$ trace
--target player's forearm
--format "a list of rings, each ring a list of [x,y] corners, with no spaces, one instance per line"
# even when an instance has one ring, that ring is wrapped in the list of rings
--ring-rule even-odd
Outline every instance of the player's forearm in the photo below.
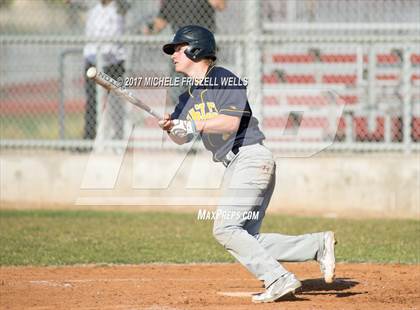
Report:
[[[239,117],[224,115],[218,115],[217,117],[207,120],[202,120],[194,121],[198,132],[210,134],[215,134],[232,133],[237,131],[239,127],[240,119]]]

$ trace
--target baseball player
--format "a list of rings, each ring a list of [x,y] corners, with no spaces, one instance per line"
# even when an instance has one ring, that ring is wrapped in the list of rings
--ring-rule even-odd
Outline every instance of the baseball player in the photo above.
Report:
[[[281,265],[279,261],[297,262],[315,260],[319,262],[326,283],[334,282],[335,262],[334,247],[335,241],[333,232],[324,232],[292,236],[273,233],[259,233],[265,213],[274,189],[276,165],[271,152],[263,143],[265,137],[259,127],[257,119],[253,117],[246,93],[246,83],[227,69],[215,65],[216,57],[216,43],[212,32],[200,26],[190,25],[179,29],[171,42],[163,46],[163,51],[171,56],[176,71],[182,73],[196,81],[186,92],[179,96],[179,101],[172,114],[166,114],[159,124],[162,129],[168,132],[171,139],[178,144],[188,143],[200,135],[206,149],[213,153],[213,161],[222,163],[226,168],[222,183],[223,193],[217,211],[224,216],[215,217],[213,234],[217,241],[257,278],[265,283],[265,292],[253,296],[252,301],[258,303],[275,301],[287,294],[292,293],[301,286],[301,282]],[[246,216],[253,211],[257,217]]]

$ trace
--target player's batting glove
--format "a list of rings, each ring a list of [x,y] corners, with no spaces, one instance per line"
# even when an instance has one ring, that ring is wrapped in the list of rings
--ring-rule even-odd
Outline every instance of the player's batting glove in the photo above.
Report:
[[[195,123],[193,120],[191,121],[175,119],[176,120],[172,120],[173,124],[173,126],[171,130],[170,129],[170,134],[180,138],[186,138],[188,142],[198,135],[198,131],[197,131]]]

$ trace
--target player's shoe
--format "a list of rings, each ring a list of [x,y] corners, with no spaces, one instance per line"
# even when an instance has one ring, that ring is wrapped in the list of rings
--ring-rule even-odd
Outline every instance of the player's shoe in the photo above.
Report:
[[[324,250],[321,257],[319,258],[320,268],[323,275],[326,283],[333,283],[335,276],[335,250],[334,248],[336,243],[335,238],[334,232],[330,231],[324,233]]]
[[[259,294],[252,297],[252,301],[255,303],[264,303],[273,302],[290,293],[294,293],[297,288],[301,287],[301,282],[296,278],[294,274],[288,273],[278,279],[272,284],[268,287],[264,293]]]

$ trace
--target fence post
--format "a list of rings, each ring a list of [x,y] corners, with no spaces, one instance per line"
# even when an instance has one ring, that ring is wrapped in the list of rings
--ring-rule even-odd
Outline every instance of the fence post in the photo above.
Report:
[[[384,114],[384,142],[387,143],[391,143],[392,141],[392,135],[391,116],[391,112],[388,108],[387,110]]]
[[[107,128],[106,123],[106,109],[107,97],[105,89],[97,84],[96,85],[96,128],[95,147],[95,151],[100,152],[104,151],[104,145],[106,142],[106,133]],[[97,48],[96,61],[96,67],[98,71],[103,72],[104,68],[104,61],[102,53],[102,47],[100,44]]]
[[[64,95],[65,87],[65,67],[64,67],[67,56],[73,54],[81,54],[83,50],[79,49],[67,49],[60,53],[59,60],[59,104],[58,108],[59,126],[59,136],[60,140],[65,140],[65,93]]]
[[[354,133],[353,124],[353,112],[349,111],[348,111],[344,113],[345,125],[345,142],[350,144],[351,143],[353,142],[354,136],[353,138]]]
[[[260,17],[260,2],[256,0],[246,0],[245,21],[246,28],[244,32],[248,34],[248,38],[245,43],[246,58],[246,72],[249,83],[248,88],[250,104],[252,105],[253,113],[260,121],[262,118],[262,96],[261,73],[262,68],[261,59],[261,47],[258,38],[261,32]]]
[[[367,117],[368,125],[368,131],[371,132],[375,127],[376,119],[375,115],[376,97],[376,69],[377,65],[376,58],[376,47],[372,43],[369,48],[368,67],[368,100],[367,105],[368,119]]]
[[[411,106],[410,102],[411,98],[411,74],[410,53],[410,49],[408,45],[404,50],[403,55],[402,85],[403,107],[403,133],[404,153],[407,154],[411,153],[411,121],[412,117],[411,112]]]
[[[67,54],[67,51],[63,51],[60,55],[59,62],[59,99],[58,114],[59,120],[58,118],[59,124],[59,136],[60,140],[66,139],[65,138],[65,115],[64,88],[64,64],[65,58]]]

